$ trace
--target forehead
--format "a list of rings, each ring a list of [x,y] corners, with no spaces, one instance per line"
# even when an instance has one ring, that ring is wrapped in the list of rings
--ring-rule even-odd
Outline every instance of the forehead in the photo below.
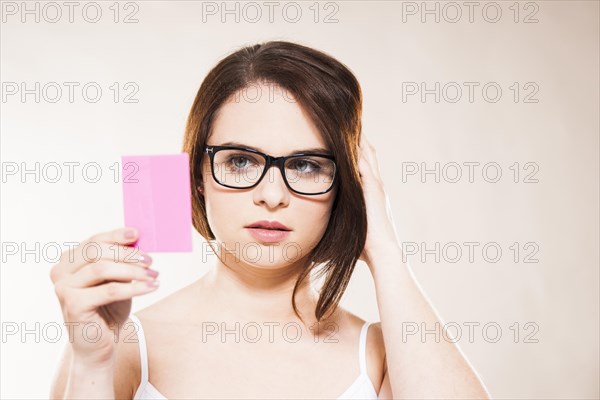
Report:
[[[230,142],[241,143],[276,156],[290,154],[298,150],[318,148],[328,150],[326,143],[318,129],[314,124],[309,116],[291,94],[272,84],[258,83],[237,93],[222,105],[213,124],[207,143],[211,145],[218,145]]]

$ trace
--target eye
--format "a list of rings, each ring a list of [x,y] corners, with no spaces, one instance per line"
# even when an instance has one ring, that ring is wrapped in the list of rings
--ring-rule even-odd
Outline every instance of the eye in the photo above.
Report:
[[[300,172],[304,172],[302,173],[309,172],[318,171],[322,168],[321,167],[318,163],[312,160],[306,159],[294,159],[288,166]]]
[[[246,162],[249,162],[248,158],[243,156],[232,156],[229,160],[230,163],[236,168],[243,168],[247,166]]]
[[[256,160],[252,157],[245,154],[231,154],[227,159],[227,164],[239,169],[247,168],[252,164],[257,164]]]

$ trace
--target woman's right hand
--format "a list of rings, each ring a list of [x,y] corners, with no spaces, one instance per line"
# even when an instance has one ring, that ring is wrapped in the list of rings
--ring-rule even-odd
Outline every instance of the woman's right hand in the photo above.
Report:
[[[94,235],[73,249],[63,252],[58,263],[52,266],[49,276],[54,284],[56,294],[60,302],[74,356],[80,362],[90,365],[99,365],[113,360],[116,345],[124,323],[129,318],[132,302],[132,297],[148,293],[156,289],[158,272],[150,269],[152,260],[148,255],[133,247],[126,246],[137,241],[137,231],[132,228],[123,228]],[[133,236],[126,235],[133,231]]]

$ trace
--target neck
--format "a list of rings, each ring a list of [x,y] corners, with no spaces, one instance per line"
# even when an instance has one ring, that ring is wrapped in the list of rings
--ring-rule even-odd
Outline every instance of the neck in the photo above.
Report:
[[[227,307],[227,315],[237,320],[268,321],[288,321],[301,322],[292,307],[292,295],[295,284],[307,259],[301,259],[291,264],[283,265],[262,267],[238,260],[232,261],[228,259],[224,260],[218,258],[214,266],[207,274],[205,280],[215,301]],[[308,277],[296,291],[295,301],[297,310],[305,322],[311,322],[315,320],[314,313],[316,306],[318,295],[310,286]]]

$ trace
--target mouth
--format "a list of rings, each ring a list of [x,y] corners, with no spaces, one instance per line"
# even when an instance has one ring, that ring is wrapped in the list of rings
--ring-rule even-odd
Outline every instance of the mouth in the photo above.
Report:
[[[259,221],[245,227],[250,235],[258,242],[266,244],[278,243],[288,238],[291,233],[291,229],[284,225],[276,221]]]
[[[290,230],[285,229],[265,228],[267,227],[257,226],[251,226],[246,228],[251,229],[255,229],[271,231],[281,231],[286,232]]]
[[[258,221],[247,226],[244,228],[255,229],[267,230],[274,231],[291,231],[292,229],[288,227],[277,221]]]

